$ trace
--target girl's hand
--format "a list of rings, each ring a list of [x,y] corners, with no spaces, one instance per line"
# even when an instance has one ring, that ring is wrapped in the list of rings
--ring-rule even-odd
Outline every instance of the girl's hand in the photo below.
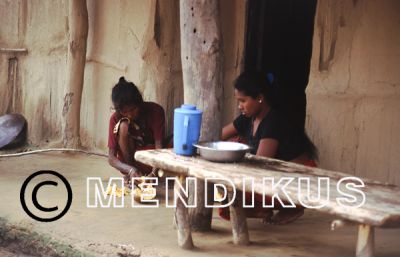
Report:
[[[129,185],[131,184],[132,180],[132,178],[139,178],[143,176],[143,174],[139,171],[132,167],[135,170],[133,170],[127,174],[123,176],[125,182]],[[139,182],[139,181],[136,180],[134,181],[136,186]]]

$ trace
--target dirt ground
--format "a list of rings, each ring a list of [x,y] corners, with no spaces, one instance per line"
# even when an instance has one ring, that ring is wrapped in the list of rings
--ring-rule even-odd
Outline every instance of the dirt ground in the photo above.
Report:
[[[31,255],[21,254],[13,252],[5,248],[0,247],[0,256],[5,257],[32,257]]]
[[[208,233],[193,233],[193,238],[196,249],[192,251],[186,251],[178,248],[175,231],[172,224],[174,209],[164,207],[162,200],[159,208],[132,208],[129,201],[125,208],[86,208],[87,177],[101,177],[104,182],[111,176],[117,176],[118,172],[112,169],[108,164],[106,158],[79,154],[46,153],[10,158],[0,158],[0,193],[2,202],[0,206],[0,218],[4,218],[10,224],[49,236],[54,240],[95,256],[221,256],[227,256],[310,257],[332,257],[355,256],[355,248],[357,232],[355,227],[347,227],[334,231],[330,231],[330,223],[335,217],[307,210],[305,216],[294,223],[283,226],[264,225],[258,220],[253,219],[248,221],[251,245],[246,247],[232,245],[230,224],[220,219],[214,210],[213,223],[213,231]],[[24,181],[29,175],[38,170],[54,170],[65,176],[71,185],[73,194],[72,204],[68,213],[59,220],[46,223],[33,220],[22,209],[20,201],[20,189]],[[400,256],[400,229],[376,229],[376,257],[393,257]],[[42,206],[52,206],[66,204],[65,188],[48,186],[41,187],[38,193],[38,200]],[[0,248],[0,256],[10,256],[6,249]]]

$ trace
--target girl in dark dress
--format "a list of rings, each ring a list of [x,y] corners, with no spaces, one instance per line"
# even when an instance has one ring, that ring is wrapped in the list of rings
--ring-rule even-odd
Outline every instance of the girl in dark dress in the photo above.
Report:
[[[239,138],[239,140],[248,144],[252,147],[252,154],[284,160],[302,164],[307,166],[316,167],[316,151],[315,147],[306,135],[304,129],[296,129],[296,126],[291,125],[291,120],[274,108],[272,86],[269,82],[267,76],[260,72],[254,71],[246,71],[239,76],[235,82],[234,86],[235,90],[235,98],[237,99],[241,113],[233,122],[225,126],[222,131],[222,140],[228,140],[234,138]],[[277,202],[275,202],[275,209],[279,210],[277,214],[273,215],[273,209],[262,208],[262,195],[256,195],[255,203],[255,209],[245,209],[248,217],[254,217],[263,218],[265,222],[277,224],[285,224],[293,221],[303,215],[304,211],[304,207],[290,208],[284,208]],[[225,208],[220,208],[220,214],[224,219],[229,219],[229,209]],[[266,202],[271,202],[271,198],[266,196]]]

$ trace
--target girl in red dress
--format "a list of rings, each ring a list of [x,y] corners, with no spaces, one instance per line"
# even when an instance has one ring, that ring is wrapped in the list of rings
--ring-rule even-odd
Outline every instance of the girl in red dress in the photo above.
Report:
[[[163,147],[165,128],[165,116],[163,108],[155,102],[144,102],[142,96],[135,84],[127,81],[122,76],[112,90],[112,100],[115,110],[110,119],[109,126],[108,146],[109,148],[109,164],[121,172],[124,176],[126,182],[131,181],[131,177],[140,177],[148,174],[152,172],[152,168],[134,160],[134,155],[137,150],[154,149],[159,149]]]

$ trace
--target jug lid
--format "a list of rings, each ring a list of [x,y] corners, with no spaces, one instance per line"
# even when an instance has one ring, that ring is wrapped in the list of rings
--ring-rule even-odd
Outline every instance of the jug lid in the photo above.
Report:
[[[180,108],[177,108],[176,107],[175,112],[189,114],[201,114],[202,112],[201,110],[197,109],[195,105],[187,104],[182,104]]]

